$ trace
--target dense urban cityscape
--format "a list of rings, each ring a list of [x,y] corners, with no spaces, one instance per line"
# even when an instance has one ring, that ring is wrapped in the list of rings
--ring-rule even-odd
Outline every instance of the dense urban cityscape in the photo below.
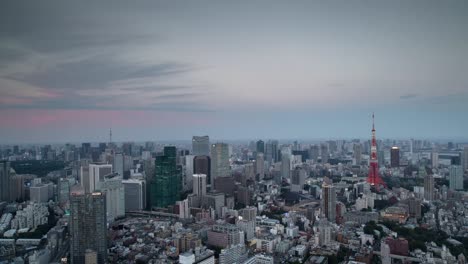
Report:
[[[216,263],[224,264],[245,263],[465,263],[468,250],[468,194],[465,174],[468,167],[468,143],[434,142],[426,140],[379,140],[373,125],[369,140],[334,140],[310,143],[261,140],[234,143],[212,142],[208,136],[194,136],[191,142],[173,144],[153,142],[136,143],[132,142],[113,143],[111,130],[108,142],[74,144],[1,146],[0,184],[1,188],[0,257],[5,263]]]
[[[4,0],[0,9],[0,264],[424,264],[468,264],[468,0],[325,0],[260,0],[250,1],[188,0],[36,1]]]

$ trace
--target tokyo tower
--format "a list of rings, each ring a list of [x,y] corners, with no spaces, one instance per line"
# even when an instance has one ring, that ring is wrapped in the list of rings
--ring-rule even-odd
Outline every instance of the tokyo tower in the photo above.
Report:
[[[379,190],[381,185],[385,187],[385,183],[379,175],[379,169],[377,155],[377,146],[375,133],[374,114],[372,116],[372,133],[371,150],[371,154],[369,164],[369,172],[368,176],[367,181],[372,186],[378,190],[378,188]]]

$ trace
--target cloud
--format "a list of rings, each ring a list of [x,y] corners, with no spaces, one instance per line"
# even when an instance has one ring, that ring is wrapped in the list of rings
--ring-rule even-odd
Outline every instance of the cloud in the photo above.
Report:
[[[408,94],[402,95],[399,97],[399,98],[403,100],[412,99],[418,97],[418,95],[413,93]]]

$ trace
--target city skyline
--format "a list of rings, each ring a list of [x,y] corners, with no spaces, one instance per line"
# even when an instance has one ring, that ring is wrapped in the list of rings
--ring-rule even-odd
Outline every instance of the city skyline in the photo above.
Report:
[[[305,1],[292,4],[283,2],[227,3],[204,1],[195,3],[144,1],[131,5],[118,1],[111,5],[44,1],[36,3],[8,2],[0,12],[0,92],[0,132],[3,143],[105,141],[109,127],[113,128],[115,141],[188,139],[194,134],[207,134],[216,139],[277,138],[305,139],[326,138],[368,138],[370,113],[375,112],[378,138],[395,138],[466,139],[467,123],[462,121],[468,112],[468,78],[465,73],[468,69],[468,34],[465,29],[467,8],[463,1],[400,1],[383,3],[363,2],[350,4],[344,1],[322,3]]]

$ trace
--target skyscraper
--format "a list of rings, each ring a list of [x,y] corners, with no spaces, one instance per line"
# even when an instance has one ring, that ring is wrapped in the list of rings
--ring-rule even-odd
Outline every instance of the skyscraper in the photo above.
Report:
[[[265,169],[264,154],[262,153],[257,153],[256,159],[255,162],[255,172],[257,176],[258,174],[259,180],[263,180],[263,179],[265,175]]]
[[[398,147],[392,147],[391,150],[390,156],[391,160],[390,163],[393,168],[399,167],[400,159],[400,152]]]
[[[116,153],[114,156],[113,164],[113,168],[114,172],[119,174],[122,178],[124,175],[124,157],[123,153]]]
[[[107,220],[112,223],[116,218],[121,217],[125,215],[125,198],[124,187],[122,183],[122,176],[115,176],[113,177],[106,177],[102,183],[101,181],[101,191],[106,194],[106,204]]]
[[[434,199],[434,178],[432,174],[426,174],[424,177],[424,196],[425,200],[429,201],[433,201]]]
[[[107,230],[106,207],[106,198],[104,193],[99,192],[89,193],[85,193],[83,187],[76,185],[71,189],[70,204],[71,213],[70,224],[70,229],[71,241],[70,246],[71,264],[85,263],[86,250],[90,249],[97,252],[98,263],[107,263]]]
[[[205,174],[207,177],[207,184],[212,184],[211,177],[211,160],[209,156],[196,156],[194,157],[193,166],[193,174]]]
[[[278,141],[274,140],[269,140],[265,145],[265,161],[266,161],[270,163],[279,161],[278,160],[278,156],[277,158],[278,152]]]
[[[222,177],[229,176],[230,174],[229,150],[229,148],[228,144],[224,143],[217,143],[211,145],[211,177],[212,183],[216,177]]]
[[[291,164],[291,155],[287,153],[283,153],[281,159],[281,175],[282,179],[286,179],[290,178]]]
[[[356,165],[360,165],[362,161],[362,145],[359,143],[355,143],[353,147],[353,154],[356,164]]]
[[[324,182],[322,186],[322,211],[325,217],[331,222],[336,222],[336,195],[335,188],[331,182],[327,182],[328,178],[327,180],[324,180]]]
[[[462,166],[458,165],[451,165],[449,171],[449,186],[450,190],[463,190],[463,171]]]
[[[0,202],[3,201],[10,201],[10,163],[7,161],[0,161]]]
[[[81,166],[81,176],[80,183],[84,188],[86,193],[91,193],[101,188],[100,184],[104,181],[104,177],[112,173],[112,165],[108,164],[103,164],[96,163],[92,164],[89,164],[89,166]]]
[[[123,180],[122,183],[124,187],[125,203],[125,211],[138,211],[144,209],[146,206],[146,194],[145,196],[146,188],[146,183],[144,180],[134,179],[129,179],[127,180]]]
[[[193,136],[192,141],[192,145],[193,155],[196,156],[209,156],[210,154],[210,145],[209,136]]]
[[[462,158],[464,159],[462,159],[462,163],[463,171],[464,171],[468,170],[468,146],[464,146]]]
[[[321,150],[321,158],[322,164],[324,164],[328,163],[329,155],[328,145],[326,144],[321,144],[320,148]]]
[[[256,152],[259,153],[265,153],[265,145],[264,141],[260,140],[256,142]]]
[[[176,147],[168,146],[164,148],[164,154],[156,157],[155,166],[155,176],[151,184],[151,197],[150,202],[152,207],[166,207],[175,204],[175,202],[179,200],[180,196],[182,182],[181,175],[181,167],[176,164]]]
[[[207,188],[206,178],[207,178],[205,174],[193,174],[193,194],[194,194],[198,196],[203,197],[206,195],[206,186]]]

